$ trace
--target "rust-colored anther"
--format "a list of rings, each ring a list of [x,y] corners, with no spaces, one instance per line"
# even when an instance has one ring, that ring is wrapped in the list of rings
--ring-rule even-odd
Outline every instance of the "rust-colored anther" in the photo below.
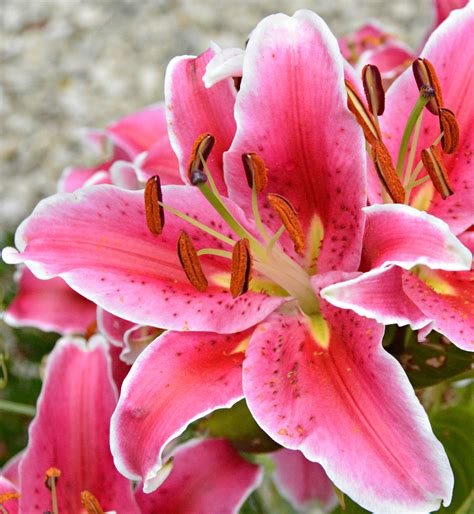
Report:
[[[81,492],[81,501],[84,508],[88,514],[105,514],[99,503],[97,499],[93,494],[86,490]]]
[[[187,172],[189,180],[191,181],[192,172],[196,170],[203,170],[203,166],[202,159],[206,162],[215,143],[215,139],[214,136],[208,133],[203,133],[196,139],[193,145],[190,158],[188,163]]]
[[[394,203],[404,203],[405,199],[405,191],[395,169],[389,152],[383,142],[375,142],[371,149],[372,159],[380,180],[392,199]]]
[[[439,114],[439,108],[443,107],[443,101],[441,87],[435,70],[432,64],[428,59],[423,58],[419,58],[413,61],[412,67],[413,73],[419,90],[423,93],[423,87],[427,88],[431,88],[434,95],[432,99],[426,104],[426,107],[432,114],[437,115]]]
[[[145,209],[147,225],[151,233],[158,235],[162,233],[165,221],[164,212],[163,208],[159,202],[162,202],[162,194],[160,180],[158,176],[153,176],[147,181],[144,192]]]
[[[20,493],[13,491],[9,492],[8,492],[0,494],[0,506],[4,503],[10,500],[17,499],[21,498],[20,497]]]
[[[45,485],[50,491],[52,488],[52,482],[57,480],[61,475],[61,471],[55,467],[51,467],[46,471],[45,476]]]
[[[232,77],[232,78],[236,91],[239,91],[241,86],[242,79],[241,75],[240,77],[236,76],[237,77]]]
[[[375,65],[367,64],[362,70],[362,78],[364,90],[369,108],[372,114],[380,116],[383,114],[385,106],[385,94],[379,69]]]
[[[182,267],[189,281],[198,291],[203,292],[207,289],[208,283],[201,266],[198,255],[190,238],[185,231],[182,231],[178,241],[178,256]]]
[[[380,131],[374,121],[372,115],[366,107],[363,101],[358,94],[354,86],[347,80],[345,81],[347,93],[347,104],[349,109],[354,115],[357,121],[363,130],[365,138],[369,144],[373,145],[376,141],[380,141],[382,138]]]
[[[250,188],[252,188],[254,180],[257,193],[261,193],[266,188],[268,181],[268,171],[262,158],[253,152],[251,152],[242,154],[242,161],[246,176],[247,182]]]
[[[450,154],[455,151],[459,144],[459,127],[456,118],[454,114],[450,109],[440,108],[439,111],[440,128],[443,133],[441,141],[442,148],[445,153]]]
[[[445,199],[454,193],[454,191],[450,182],[446,169],[442,160],[441,152],[433,145],[428,149],[423,149],[421,153],[421,158],[424,166],[427,171],[436,190],[439,192],[443,199]]]
[[[267,198],[272,209],[276,212],[283,224],[294,244],[294,249],[298,254],[303,255],[305,245],[304,234],[296,212],[290,202],[283,197],[277,194],[269,194]]]
[[[94,320],[87,326],[85,336],[86,340],[88,340],[97,332],[98,328],[97,322],[98,321]]]
[[[247,292],[251,276],[252,262],[249,241],[245,238],[240,240],[234,245],[232,253],[232,265],[231,272],[230,291],[233,297],[235,298]]]

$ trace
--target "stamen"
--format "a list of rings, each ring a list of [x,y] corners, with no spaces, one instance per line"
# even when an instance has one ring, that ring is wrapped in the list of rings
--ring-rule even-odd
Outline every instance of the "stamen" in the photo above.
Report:
[[[191,182],[191,177],[192,173],[196,170],[202,170],[202,160],[206,161],[210,154],[215,142],[215,137],[208,133],[203,133],[196,139],[192,147],[191,156],[187,166],[188,177]]]
[[[9,492],[8,492],[0,494],[0,512],[4,513],[2,512],[8,513],[8,511],[3,507],[3,503],[15,499],[19,499],[20,497],[20,493],[13,491]]]
[[[316,213],[312,218],[308,234],[308,238],[306,247],[306,261],[308,268],[308,272],[311,276],[317,274],[317,263],[322,244],[324,237],[324,226],[320,217]]]
[[[359,96],[355,88],[348,80],[345,81],[347,93],[347,104],[349,109],[355,116],[364,133],[365,138],[369,144],[373,145],[376,141],[380,141],[382,137],[379,129],[375,123],[370,112],[366,108],[362,100]]]
[[[203,292],[207,289],[208,283],[201,266],[198,255],[190,238],[185,231],[182,231],[178,241],[178,256],[182,267],[189,281],[199,292]]]
[[[381,75],[379,70],[376,65],[366,64],[362,71],[362,78],[364,90],[370,111],[376,116],[380,116],[383,114],[385,105],[385,93],[383,88]]]
[[[233,297],[235,298],[247,292],[248,290],[251,273],[252,263],[249,241],[246,239],[240,239],[234,246],[232,254],[232,265],[231,272],[230,291]]]
[[[280,218],[294,244],[294,249],[298,254],[303,255],[305,246],[304,235],[301,225],[296,212],[290,202],[283,197],[277,194],[270,194],[267,196],[270,205]]]
[[[57,482],[61,474],[60,470],[54,467],[50,467],[46,472],[45,477],[45,486],[51,491],[52,509],[53,514],[59,514],[58,508],[57,489]]]
[[[397,175],[389,152],[383,142],[376,141],[371,150],[373,161],[380,180],[392,199],[396,203],[403,203],[405,198],[405,192],[401,182]]]
[[[454,114],[451,110],[443,108],[439,108],[439,113],[440,127],[443,134],[441,141],[442,148],[445,153],[450,154],[454,152],[458,146],[459,142],[459,127]]]
[[[422,92],[423,87],[432,89],[434,97],[430,99],[426,106],[431,113],[435,115],[439,115],[439,108],[444,107],[440,83],[432,63],[428,59],[422,58],[418,58],[413,62],[412,67],[413,73],[420,92]]]
[[[422,149],[421,156],[422,162],[430,177],[436,190],[440,193],[443,199],[445,199],[454,193],[453,189],[451,184],[445,167],[443,163],[441,154],[437,147],[433,145],[428,149]]]
[[[88,514],[104,514],[104,512],[95,496],[87,490],[81,491],[81,501],[83,506]]]
[[[148,180],[145,187],[144,194],[146,217],[147,225],[151,233],[158,235],[162,233],[165,221],[164,212],[162,205],[162,194],[160,180],[156,174]]]
[[[242,154],[242,161],[249,187],[252,188],[255,181],[255,186],[257,193],[261,193],[266,188],[268,181],[268,171],[262,158],[253,152],[252,152]]]

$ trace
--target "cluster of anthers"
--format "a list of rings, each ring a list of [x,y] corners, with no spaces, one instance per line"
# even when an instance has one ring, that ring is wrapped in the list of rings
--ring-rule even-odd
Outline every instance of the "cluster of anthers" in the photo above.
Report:
[[[254,152],[242,153],[242,162],[248,184],[252,191],[252,204],[253,216],[259,236],[252,234],[232,215],[218,191],[206,162],[215,143],[215,139],[211,134],[206,133],[200,135],[194,143],[187,170],[190,183],[198,188],[205,198],[239,239],[235,241],[225,235],[164,203],[159,176],[154,176],[148,180],[144,193],[147,224],[150,231],[154,234],[161,234],[165,223],[164,211],[166,210],[217,239],[232,247],[232,251],[210,248],[196,249],[186,231],[182,230],[176,246],[180,263],[189,281],[199,292],[207,290],[208,282],[199,259],[201,255],[213,255],[229,259],[231,263],[229,288],[234,299],[248,291],[253,269],[258,272],[258,278],[255,282],[258,291],[292,297],[296,300],[302,312],[308,316],[313,326],[318,327],[323,321],[320,315],[319,304],[310,282],[312,271],[322,239],[322,225],[317,222],[310,232],[311,241],[306,244],[303,230],[296,211],[289,201],[281,195],[270,193],[266,198],[270,207],[276,214],[281,222],[281,227],[274,233],[264,226],[259,209],[257,196],[265,190],[268,182],[268,171],[262,158]],[[293,259],[276,244],[285,229],[293,243],[295,252],[302,257],[303,264]]]
[[[366,141],[370,148],[370,154],[377,172],[385,191],[395,203],[409,203],[412,189],[430,179],[444,200],[454,192],[442,157],[442,153],[437,146],[441,142],[442,151],[447,154],[453,153],[459,144],[459,129],[454,113],[444,106],[440,84],[433,66],[429,59],[419,58],[412,63],[413,72],[420,94],[418,99],[408,119],[401,141],[396,166],[393,164],[391,156],[383,141],[378,119],[383,114],[385,106],[385,95],[379,70],[375,65],[366,65],[361,73],[368,109],[352,84],[346,80],[346,85],[348,96],[348,106],[363,130]],[[440,134],[429,148],[422,149],[420,162],[414,167],[414,161],[425,106],[430,113],[439,117]],[[417,179],[423,166],[427,172],[427,176]],[[407,159],[408,148],[411,137],[412,141],[411,149]]]

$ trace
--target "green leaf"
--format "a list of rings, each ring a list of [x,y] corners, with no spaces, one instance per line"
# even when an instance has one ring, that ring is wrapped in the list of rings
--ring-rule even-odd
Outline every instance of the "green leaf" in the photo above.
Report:
[[[446,340],[443,336],[435,332],[430,333],[426,342],[422,343],[417,342],[417,334],[408,328],[396,329],[388,327],[384,345],[386,349],[400,361],[412,384],[415,389],[420,389],[432,386],[448,380],[473,376],[474,354],[460,349]]]
[[[441,514],[466,514],[474,511],[474,440],[472,436],[474,432],[474,413],[471,407],[461,407],[457,406],[438,411],[431,416],[433,431],[445,448],[453,470],[455,479],[453,498],[449,507],[443,507],[437,512]]]

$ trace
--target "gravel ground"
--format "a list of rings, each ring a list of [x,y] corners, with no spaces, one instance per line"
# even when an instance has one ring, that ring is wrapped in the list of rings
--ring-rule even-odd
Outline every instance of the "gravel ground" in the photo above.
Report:
[[[431,24],[433,16],[430,0],[366,0],[272,1],[268,0],[231,2],[220,0],[174,0],[0,0],[1,31],[0,46],[0,164],[0,230],[11,230],[28,213],[39,199],[54,192],[57,180],[63,168],[73,164],[92,164],[91,157],[78,141],[77,129],[84,126],[101,127],[110,121],[162,98],[165,66],[172,57],[179,54],[196,54],[206,49],[211,38],[222,46],[242,46],[249,32],[264,15],[280,11],[290,14],[300,7],[310,8],[322,15],[338,36],[351,32],[368,19],[379,19],[390,30],[415,47]]]

